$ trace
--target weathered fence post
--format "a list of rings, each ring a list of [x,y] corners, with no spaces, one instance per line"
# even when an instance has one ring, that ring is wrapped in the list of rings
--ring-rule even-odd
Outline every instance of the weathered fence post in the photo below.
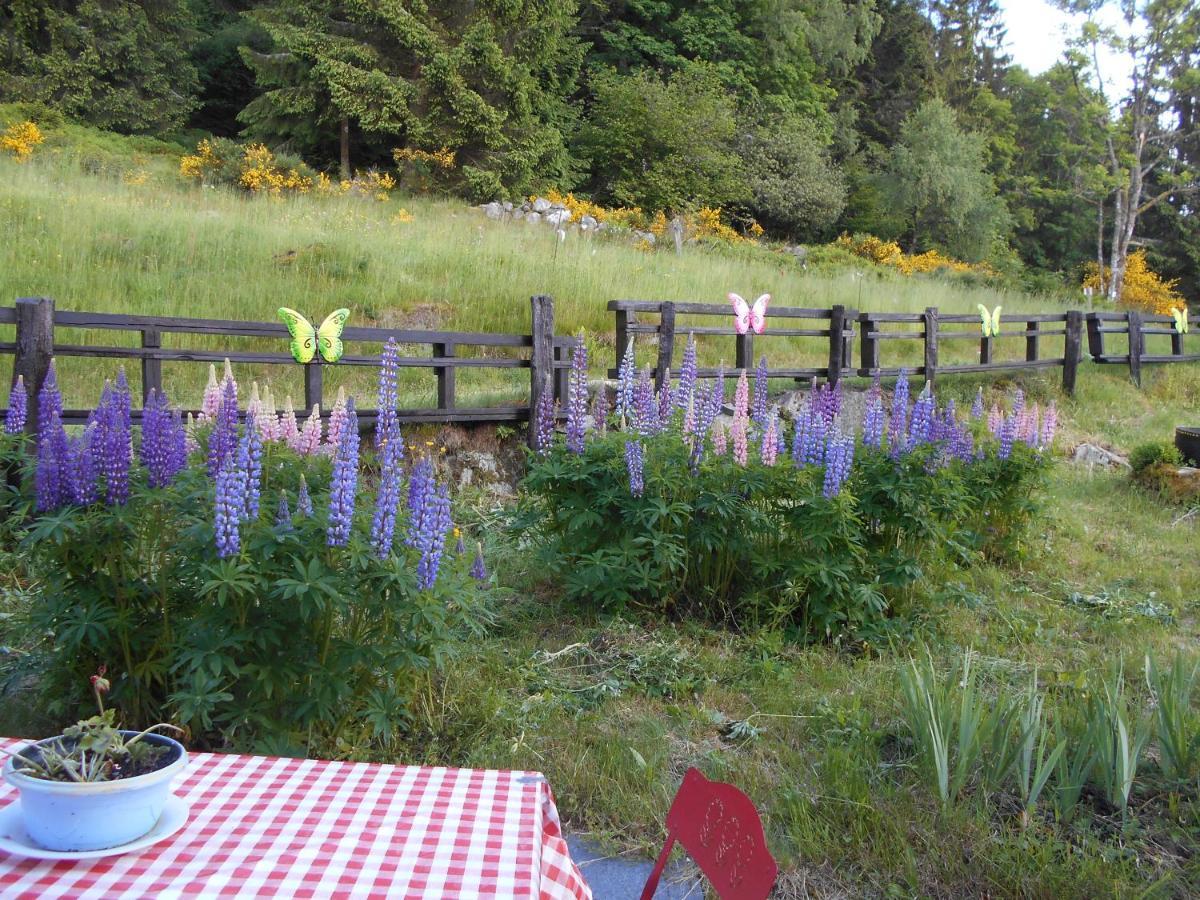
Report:
[[[1081,352],[1084,313],[1076,309],[1067,312],[1064,347],[1063,378],[1063,390],[1069,396],[1073,396],[1075,391],[1077,374]]]
[[[988,334],[981,337],[980,346],[980,357],[979,361],[981,365],[986,365],[992,363],[994,340],[989,330]]]
[[[452,365],[438,368],[436,372],[437,382],[437,406],[439,410],[450,410],[455,407],[456,375],[456,369]],[[439,359],[453,359],[456,354],[456,344],[447,342],[433,344],[433,357]]]
[[[1040,322],[1035,320],[1026,322],[1026,361],[1037,361],[1039,357],[1039,340]]]
[[[23,377],[28,396],[26,432],[31,434],[36,431],[38,419],[38,395],[50,366],[54,350],[54,300],[47,297],[17,298],[15,302],[16,320],[16,344],[13,368],[13,382],[14,386],[18,377]]]
[[[1171,353],[1174,357],[1183,355],[1183,335],[1173,324],[1168,326],[1172,328],[1171,339]]]
[[[1104,345],[1104,335],[1101,331],[1101,321],[1094,312],[1089,312],[1086,316],[1089,355],[1096,361],[1100,361],[1105,354]]]
[[[1127,313],[1129,352],[1129,362],[1130,376],[1137,386],[1141,387],[1141,358],[1143,354],[1142,313],[1135,310]]]
[[[324,408],[323,397],[323,377],[322,366],[319,357],[304,366],[304,384],[305,410],[312,410],[314,406],[320,405]]]
[[[531,298],[531,328],[532,342],[530,399],[528,439],[529,447],[535,447],[537,435],[537,410],[544,393],[553,391],[554,325],[553,300],[548,295],[536,295]]]
[[[844,337],[846,310],[843,305],[832,305],[830,313],[828,366],[827,379],[830,384],[836,384],[840,378],[844,367],[846,342]]]
[[[932,385],[935,379],[938,365],[938,311],[936,307],[929,307],[923,312],[924,332],[924,373],[926,382]]]
[[[149,398],[151,391],[156,391],[160,396],[163,390],[162,379],[162,360],[143,355],[141,364],[142,376],[142,396],[144,408]],[[154,349],[161,348],[161,332],[158,328],[148,327],[141,330],[141,344],[144,349]]]
[[[658,333],[658,356],[655,377],[655,390],[661,390],[668,375],[673,360],[675,332],[675,304],[669,300],[661,304],[661,318]]]
[[[753,332],[749,330],[744,334],[736,334],[735,359],[735,369],[749,371],[753,370],[755,365],[753,357]]]
[[[860,332],[860,361],[859,376],[869,376],[873,370],[879,367],[879,340],[873,333],[873,323],[870,312],[861,312],[858,317]]]
[[[858,311],[854,309],[847,309],[843,318],[843,370],[848,368],[853,370],[853,350],[854,324],[858,315]]]
[[[634,314],[627,310],[618,308],[615,314],[615,339],[616,343],[615,350],[616,359],[615,368],[619,369],[631,337],[628,330],[629,325],[635,322]]]
[[[555,362],[553,380],[554,399],[565,406],[569,392],[570,361],[572,349],[571,345],[562,345],[555,341],[553,356]],[[563,366],[564,361],[568,366]]]

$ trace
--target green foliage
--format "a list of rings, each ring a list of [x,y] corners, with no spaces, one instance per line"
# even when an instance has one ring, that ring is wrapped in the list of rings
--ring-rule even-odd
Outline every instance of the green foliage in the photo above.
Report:
[[[1180,651],[1174,657],[1169,668],[1163,670],[1148,653],[1145,658],[1145,677],[1150,694],[1161,769],[1168,778],[1184,781],[1195,777],[1200,770],[1200,723],[1193,702],[1195,683],[1200,664],[1193,660],[1188,661]]]
[[[327,548],[323,495],[329,472],[327,460],[309,464],[276,447],[263,460],[268,479],[263,498],[275,498],[281,488],[294,495],[300,470],[306,469],[319,512],[313,517],[297,517],[291,530],[267,523],[268,515],[242,525],[242,553],[218,560],[213,543],[212,484],[200,466],[185,471],[169,489],[136,488],[127,506],[68,507],[32,520],[23,541],[30,575],[42,588],[27,610],[27,623],[45,669],[41,683],[49,708],[65,713],[88,673],[105,664],[112,674],[112,699],[131,725],[173,717],[209,744],[248,746],[268,735],[297,747],[316,740],[388,747],[406,727],[407,707],[420,675],[444,663],[452,641],[482,622],[477,589],[467,573],[470,559],[447,559],[437,585],[429,591],[416,590],[414,551],[403,546],[381,561],[358,528],[347,547]],[[369,497],[359,500],[360,516],[371,516]]]
[[[953,257],[976,262],[987,257],[996,241],[1006,238],[1010,220],[1004,202],[998,197],[992,177],[984,170],[983,145],[978,136],[960,129],[953,111],[939,99],[923,103],[903,124],[899,143],[893,148],[887,168],[880,181],[880,189],[892,207],[904,218],[903,234],[911,250],[941,249]]]
[[[127,0],[56,0],[50,3],[15,0],[0,7],[0,28],[6,36],[0,55],[0,71],[5,83],[0,99],[49,103],[70,117],[119,132],[160,134],[180,127],[196,104],[197,72],[189,57],[187,44],[194,22],[189,4],[183,0],[158,0],[152,3],[138,3]]]
[[[1180,466],[1184,463],[1181,453],[1173,443],[1164,441],[1139,443],[1130,454],[1129,461],[1134,474],[1140,474],[1154,465],[1163,464],[1174,466]]]
[[[1151,737],[1151,721],[1135,710],[1131,710],[1125,692],[1123,667],[1113,667],[1088,694],[1086,704],[1086,738],[1094,759],[1093,778],[1107,801],[1124,815],[1127,810],[1130,795],[1142,752]]]

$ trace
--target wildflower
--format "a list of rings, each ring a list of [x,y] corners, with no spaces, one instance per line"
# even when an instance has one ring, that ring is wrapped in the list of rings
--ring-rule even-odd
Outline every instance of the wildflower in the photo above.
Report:
[[[281,489],[275,517],[275,526],[279,529],[290,533],[294,528],[290,508],[288,503],[286,491]]]
[[[313,516],[313,508],[309,491],[306,480],[302,473],[300,480],[300,486],[298,491],[297,504],[297,514],[301,517],[307,518]]]
[[[245,480],[244,489],[244,502],[243,515],[246,520],[254,521],[259,517],[262,480],[262,464],[263,446],[261,437],[257,429],[247,423],[239,448],[239,466],[243,471]]]
[[[1053,401],[1047,408],[1043,420],[1042,425],[1040,445],[1044,448],[1051,448],[1055,435],[1057,424],[1057,409]]]
[[[619,377],[615,412],[619,420],[624,421],[632,417],[634,410],[634,395],[636,376],[633,341],[629,339],[618,372]]]
[[[452,529],[452,533],[455,538],[455,547],[454,551],[456,556],[460,556],[464,554],[466,549],[462,529],[456,526]]]
[[[422,530],[419,545],[421,556],[418,563],[418,589],[430,589],[435,584],[438,576],[446,535],[451,525],[451,506],[446,485],[440,485],[429,495],[426,512],[422,519]]]
[[[238,385],[233,375],[232,367],[229,359],[225,357],[223,375],[221,385],[223,391],[228,390],[232,395],[235,410],[238,406]]]
[[[18,376],[17,380],[10,393],[8,412],[5,421],[5,432],[9,434],[18,434],[22,432],[25,426],[27,417],[28,393],[24,383],[23,376]]]
[[[680,409],[687,409],[693,403],[695,396],[698,370],[697,369],[697,354],[696,345],[693,334],[689,333],[689,337],[684,354],[680,374],[679,387],[676,396],[676,402]]]
[[[994,402],[989,411],[987,422],[988,430],[994,435],[999,436],[999,431],[1003,421],[1003,417],[998,405]]]
[[[633,497],[640,498],[644,491],[644,450],[640,441],[626,441],[625,448],[625,458],[630,484],[630,492]]]
[[[486,582],[489,577],[486,567],[481,544],[477,544],[477,551],[470,569],[470,576],[479,582]]]
[[[408,545],[414,547],[418,546],[420,521],[428,501],[428,496],[434,487],[433,466],[429,457],[422,455],[414,464],[410,473],[407,497],[407,506],[409,514],[409,523],[406,541]]]
[[[902,451],[907,430],[909,390],[907,371],[902,369],[893,393],[891,414],[889,420],[888,438],[890,450],[894,456]]]
[[[658,392],[657,402],[658,402],[657,416],[660,428],[665,428],[670,421],[674,405],[674,395],[672,387],[670,369],[668,368],[665,373],[662,387]]]
[[[1017,432],[1017,420],[1015,415],[1010,414],[1004,420],[999,430],[998,436],[1000,445],[998,452],[998,458],[1002,460],[1006,460],[1010,457]]]
[[[539,397],[535,413],[534,450],[542,455],[547,454],[553,445],[555,421],[554,400],[551,391],[547,389],[543,391]]]
[[[1040,409],[1039,404],[1035,402],[1032,408],[1027,410],[1023,424],[1021,438],[1029,447],[1034,448],[1038,446],[1040,435]]]
[[[279,436],[286,446],[294,450],[299,446],[299,439],[300,433],[294,406],[290,395],[286,398],[284,412],[279,415]]]
[[[733,445],[733,456],[736,463],[741,466],[746,466],[748,457],[747,446],[748,418],[747,414],[748,398],[748,383],[744,370],[739,378],[735,394],[733,419],[730,431]]]
[[[1014,416],[1020,415],[1025,406],[1025,396],[1023,390],[1018,388],[1014,391],[1012,407],[1012,412]]]
[[[606,389],[602,386],[596,393],[593,399],[592,410],[592,415],[594,427],[599,434],[604,435],[607,431],[608,405]]]
[[[825,470],[823,485],[823,495],[828,499],[838,495],[842,486],[849,476],[854,452],[854,443],[852,438],[843,438],[835,427],[829,433],[826,441],[824,458]]]
[[[764,354],[760,359],[755,374],[752,409],[752,420],[761,427],[765,426],[766,422],[768,402],[768,370],[767,359]]]
[[[936,405],[928,386],[924,389],[913,406],[908,431],[907,449],[913,448],[930,442],[936,409]]]
[[[633,429],[643,435],[652,435],[661,430],[650,372],[648,366],[642,372],[636,384],[634,392]]]
[[[222,392],[215,418],[215,423],[209,435],[208,458],[208,471],[211,477],[215,477],[227,459],[236,451],[237,437],[237,423],[238,411],[235,386],[230,379],[222,383]]]
[[[771,416],[766,431],[763,435],[760,452],[761,462],[767,466],[773,466],[776,461],[779,447],[778,442],[778,435],[777,420],[775,416]]]
[[[881,397],[874,386],[869,393],[863,423],[863,432],[862,439],[864,445],[876,448],[881,447],[884,425],[884,415]]]
[[[348,416],[347,401],[344,388],[339,388],[336,400],[331,410],[327,433],[328,445],[331,449],[336,449],[345,430],[345,422]]]
[[[293,442],[295,451],[303,455],[313,455],[317,453],[320,447],[322,438],[322,418],[319,404],[314,404],[309,416]],[[291,420],[295,422],[294,413]]]
[[[353,400],[346,402],[341,432],[336,445],[331,478],[328,525],[326,538],[327,546],[343,546],[348,542],[355,508],[359,444],[358,425]]]
[[[569,380],[566,429],[566,447],[569,452],[583,454],[585,445],[585,418],[587,410],[587,370],[588,360],[587,349],[581,332],[573,350]]]
[[[145,405],[142,422],[142,437],[140,451],[140,461],[147,471],[147,481],[151,488],[163,487],[170,483],[183,466],[182,454],[179,448],[183,446],[183,438],[177,417],[173,415],[168,406],[167,397],[152,389]]]
[[[62,399],[57,385],[55,364],[52,360],[38,397],[37,468],[35,474],[36,505],[39,512],[57,508],[65,499],[65,470],[68,445],[66,433],[61,421]]]
[[[116,385],[106,385],[95,415],[96,434],[94,440],[94,447],[97,457],[97,466],[105,482],[106,502],[112,505],[123,505],[129,498],[129,477],[132,458],[130,427],[130,395],[128,386],[121,369]]]
[[[196,434],[197,423],[190,411],[187,415],[186,424],[184,428],[184,460],[199,452],[199,444]]]
[[[976,394],[970,410],[971,419],[978,419],[982,418],[984,409],[984,400],[982,387],[979,387]]]
[[[62,472],[65,500],[80,506],[87,506],[94,502],[98,497],[97,468],[92,446],[96,431],[95,424],[88,424],[81,435],[68,439],[66,457]]]
[[[240,527],[241,511],[244,501],[236,465],[233,459],[226,457],[216,476],[215,527],[215,539],[219,558],[226,558],[237,554],[240,549]]]
[[[711,432],[712,436],[713,451],[715,456],[724,456],[727,451],[727,433],[724,424],[720,422],[716,422]]]

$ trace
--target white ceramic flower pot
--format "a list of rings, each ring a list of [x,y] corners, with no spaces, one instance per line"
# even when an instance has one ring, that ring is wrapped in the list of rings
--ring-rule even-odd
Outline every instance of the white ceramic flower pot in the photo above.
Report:
[[[30,838],[45,849],[59,851],[86,851],[110,848],[133,841],[149,832],[156,824],[170,795],[171,783],[187,764],[187,751],[176,741],[160,734],[150,734],[140,739],[169,747],[163,768],[139,776],[102,782],[59,782],[37,778],[15,771],[13,757],[6,758],[3,770],[5,780],[19,790],[23,822]],[[130,738],[137,732],[121,732]],[[38,743],[43,744],[58,739],[52,738]]]

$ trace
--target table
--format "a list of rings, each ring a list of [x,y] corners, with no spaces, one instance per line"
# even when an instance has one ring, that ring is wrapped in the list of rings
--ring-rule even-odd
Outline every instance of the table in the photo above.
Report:
[[[541,773],[387,765],[221,754],[194,753],[173,791],[191,805],[189,822],[176,835],[138,853],[84,861],[37,861],[0,854],[0,897],[158,897],[416,898],[503,897],[590,900],[591,893],[570,857],[549,785]],[[0,808],[18,799],[14,788],[0,782]],[[12,750],[25,742],[0,737],[0,747]]]

